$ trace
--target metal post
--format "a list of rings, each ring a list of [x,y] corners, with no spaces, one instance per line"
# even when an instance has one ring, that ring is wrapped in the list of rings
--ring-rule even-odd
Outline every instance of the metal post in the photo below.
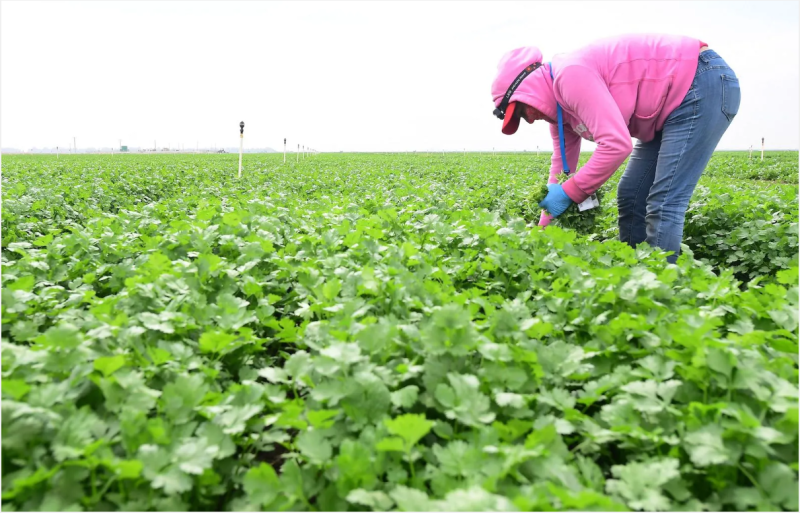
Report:
[[[284,138],[284,157],[283,161],[285,165],[286,162],[286,138]]]
[[[300,145],[298,144],[296,156],[296,162],[299,163],[299,159]]]
[[[761,159],[762,163],[764,159],[764,146],[765,148],[764,141],[764,137],[762,137],[762,144]]]
[[[242,159],[243,143],[243,130],[245,125],[243,121],[241,121],[239,127],[240,125],[240,144],[239,163],[238,178],[241,178]]]

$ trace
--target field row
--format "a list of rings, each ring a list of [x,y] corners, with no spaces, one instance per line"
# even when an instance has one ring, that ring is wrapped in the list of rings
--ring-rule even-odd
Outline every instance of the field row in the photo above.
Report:
[[[587,238],[555,227],[542,230],[529,224],[539,211],[527,200],[544,179],[547,161],[526,155],[509,158],[322,155],[285,167],[276,155],[248,159],[242,181],[235,178],[236,155],[73,159],[5,158],[3,178],[2,304],[3,366],[3,508],[10,510],[408,510],[797,510],[798,348],[797,184],[758,183],[742,178],[704,178],[687,218],[687,251],[671,266],[660,252],[615,241],[614,183],[609,183],[598,233]]]

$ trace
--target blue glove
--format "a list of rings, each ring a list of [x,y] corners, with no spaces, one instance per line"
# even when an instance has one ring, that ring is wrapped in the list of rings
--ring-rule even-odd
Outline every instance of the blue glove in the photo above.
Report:
[[[557,217],[565,212],[567,209],[573,202],[567,195],[560,184],[549,184],[548,189],[549,191],[545,199],[540,202],[539,206],[547,210],[553,217]]]

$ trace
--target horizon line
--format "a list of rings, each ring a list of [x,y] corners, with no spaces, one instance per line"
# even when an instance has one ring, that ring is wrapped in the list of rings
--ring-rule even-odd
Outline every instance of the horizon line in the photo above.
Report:
[[[190,150],[170,150],[122,151],[118,150],[106,151],[95,150],[89,151],[85,148],[74,151],[72,149],[64,151],[26,151],[13,148],[0,148],[0,154],[32,154],[73,155],[77,153],[90,154],[118,154],[122,153],[133,154],[179,154],[216,153],[222,148],[216,149],[210,148]],[[316,153],[446,153],[542,153],[551,154],[554,150],[443,150],[435,150],[427,149],[424,150],[316,150]],[[765,149],[764,152],[800,152],[800,148],[779,148],[777,149]],[[245,148],[242,153],[283,154],[279,150],[265,151],[255,151]],[[717,152],[750,152],[750,149],[737,149],[723,148],[713,150]],[[304,153],[303,151],[285,151],[286,154]],[[594,150],[583,150],[579,153],[594,153]],[[760,154],[762,150],[753,150],[753,154]],[[314,151],[306,150],[305,153],[314,153]],[[237,152],[225,152],[229,153],[239,153]]]

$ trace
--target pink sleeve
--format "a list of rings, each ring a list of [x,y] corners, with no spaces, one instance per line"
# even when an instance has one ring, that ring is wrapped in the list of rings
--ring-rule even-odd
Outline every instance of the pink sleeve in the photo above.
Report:
[[[576,171],[580,155],[581,137],[565,125],[564,129],[565,145],[567,156],[567,162],[572,176]],[[558,175],[562,172],[563,166],[561,155],[558,128],[558,124],[550,124],[550,131],[553,141],[553,153],[551,161],[550,175],[548,183],[558,183]]]
[[[574,65],[563,69],[557,78],[555,86],[566,107],[577,115],[592,136],[597,147],[587,163],[573,177],[563,184],[564,192],[576,203],[582,202],[605,183],[631,153],[633,148],[630,133],[620,110],[603,80],[596,72],[582,66]]]

